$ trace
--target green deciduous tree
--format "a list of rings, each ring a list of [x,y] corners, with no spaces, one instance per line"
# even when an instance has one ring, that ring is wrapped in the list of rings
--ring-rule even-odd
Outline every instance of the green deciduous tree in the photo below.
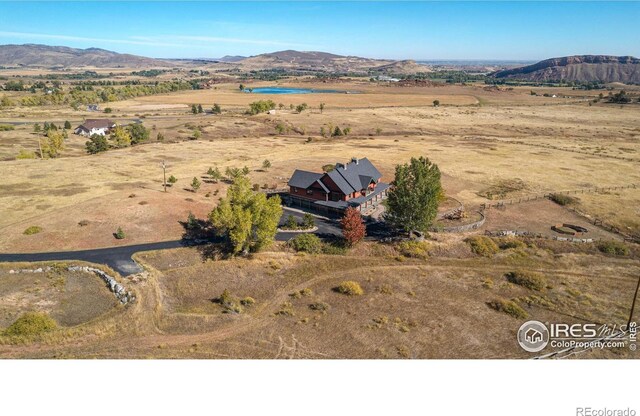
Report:
[[[228,238],[233,253],[257,251],[271,243],[275,237],[279,220],[282,214],[281,202],[278,196],[267,198],[264,193],[257,193],[252,190],[248,179],[242,176],[237,178],[229,189],[226,197],[222,199],[217,207],[210,213],[209,218],[217,233]]]
[[[253,115],[265,112],[273,109],[277,106],[276,105],[272,100],[259,100],[261,101],[257,101],[250,103],[249,107],[250,105],[249,113]]]
[[[64,149],[64,137],[63,133],[53,130],[49,130],[47,133],[46,139],[42,140],[40,144],[42,152],[41,153],[41,157],[43,158],[47,157],[54,158],[59,155],[60,151]]]
[[[131,144],[137,144],[143,142],[149,139],[150,133],[148,129],[141,124],[133,124],[128,126],[128,130],[131,137]]]
[[[392,188],[386,201],[387,211],[384,218],[395,227],[403,229],[408,232],[414,230],[425,232],[430,228],[436,218],[438,205],[443,193],[440,179],[441,174],[437,166],[424,157],[412,158],[409,164],[397,165],[395,171],[395,177]]]
[[[220,105],[216,104],[214,104],[212,108],[212,113],[215,114],[221,114],[221,109]]]
[[[89,154],[94,154],[106,151],[109,147],[109,144],[105,136],[96,134],[93,134],[90,138],[86,143],[86,149]]]
[[[128,130],[121,126],[117,126],[111,131],[110,139],[115,143],[115,147],[122,148],[130,146],[132,141],[131,135]]]
[[[266,170],[272,167],[271,162],[267,159],[265,159],[262,164],[262,168]]]

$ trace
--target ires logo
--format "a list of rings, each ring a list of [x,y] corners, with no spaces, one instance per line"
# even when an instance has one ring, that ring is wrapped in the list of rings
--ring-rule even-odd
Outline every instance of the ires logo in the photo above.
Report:
[[[565,339],[588,338],[594,338],[598,336],[598,325],[594,324],[573,324],[571,325],[567,324],[553,323],[549,325],[550,337],[556,339]]]
[[[539,352],[547,346],[550,338],[549,331],[545,325],[538,321],[527,321],[519,329],[517,336],[519,345],[526,351],[531,352]]]
[[[550,323],[544,324],[538,321],[528,321],[521,326],[517,335],[518,342],[523,349],[529,352],[539,352],[549,345],[553,348],[582,348],[586,349],[603,348],[622,348],[629,342],[629,347],[632,351],[636,350],[637,327],[635,322],[631,322],[628,329],[624,326],[589,323],[582,324]]]

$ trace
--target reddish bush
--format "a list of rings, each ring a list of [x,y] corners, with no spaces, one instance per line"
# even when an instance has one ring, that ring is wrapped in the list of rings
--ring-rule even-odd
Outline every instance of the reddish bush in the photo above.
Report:
[[[345,212],[345,214],[341,221],[343,237],[351,247],[363,239],[365,235],[365,226],[361,215],[359,211],[350,207]]]

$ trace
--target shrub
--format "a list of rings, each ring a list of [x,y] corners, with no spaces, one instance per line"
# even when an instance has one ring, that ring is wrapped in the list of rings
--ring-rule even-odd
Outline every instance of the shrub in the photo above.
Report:
[[[255,304],[255,299],[251,297],[246,297],[242,299],[241,298],[240,303],[244,306],[251,306]]]
[[[397,249],[401,254],[407,257],[423,259],[427,257],[431,246],[428,242],[420,241],[405,241],[398,244]]]
[[[17,160],[30,159],[34,159],[37,157],[36,156],[35,152],[31,151],[26,151],[28,150],[21,149],[17,155],[16,158]]]
[[[104,109],[104,113],[112,113],[113,109],[112,111],[112,108],[108,107]]]
[[[499,249],[495,242],[490,238],[486,236],[473,236],[466,239],[465,241],[470,245],[471,249],[475,254],[486,257],[491,257],[499,251]]]
[[[284,302],[281,306],[280,310],[279,310],[275,313],[276,315],[289,316],[295,316],[295,312],[293,308],[293,305],[289,302]]]
[[[298,223],[296,219],[293,215],[290,214],[287,218],[284,228],[287,229],[291,230],[295,230],[299,228],[298,225]]]
[[[509,282],[525,287],[532,290],[540,291],[546,287],[546,279],[540,274],[535,272],[525,271],[514,271],[506,274],[506,277]]]
[[[504,250],[511,249],[518,249],[526,247],[526,244],[520,240],[519,240],[512,238],[507,238],[498,241],[498,245],[500,249]]]
[[[314,234],[301,234],[290,240],[289,239],[288,245],[296,251],[299,252],[316,253],[320,253],[323,248],[322,242],[319,237]]]
[[[179,180],[173,175],[172,175],[168,178],[167,182],[172,185],[176,183]]]
[[[317,302],[309,305],[309,307],[311,310],[320,311],[324,311],[328,310],[330,306],[326,303],[322,302]]]
[[[302,226],[305,229],[310,229],[314,227],[315,225],[315,221],[313,215],[309,214],[310,213],[305,213],[303,217]]]
[[[363,295],[364,292],[359,283],[354,281],[342,281],[338,286],[333,289],[339,293],[351,296],[356,296]]]
[[[621,256],[626,256],[629,254],[629,250],[628,246],[621,242],[617,241],[602,241],[597,246],[600,251],[606,254]]]
[[[0,131],[11,131],[15,129],[16,128],[12,125],[10,125],[0,124]]]
[[[115,234],[114,235],[116,239],[124,239],[126,236],[124,232],[121,227],[118,227],[118,228]]]
[[[38,226],[31,226],[24,230],[23,234],[26,235],[31,235],[39,233],[42,231],[42,228]]]
[[[323,254],[334,255],[343,255],[347,253],[348,247],[344,239],[335,239],[334,240],[327,242],[323,244],[322,249]]]
[[[303,289],[289,294],[289,296],[295,299],[298,299],[302,297],[306,297],[311,296],[313,295],[313,291],[309,288],[305,288]]]
[[[39,335],[57,329],[57,323],[50,316],[45,313],[39,312],[27,312],[21,316],[4,331],[4,334],[10,336],[30,336]]]
[[[549,194],[549,199],[559,205],[564,206],[572,204],[576,202],[576,199],[567,195],[561,194]]]
[[[495,300],[487,304],[496,311],[503,312],[515,318],[520,319],[526,319],[528,316],[527,312],[514,302],[509,300],[499,299],[500,300]]]
[[[243,311],[242,305],[246,303],[246,307],[256,302],[253,298],[247,297],[241,300],[236,299],[227,289],[224,289],[223,293],[212,301],[219,304],[223,307],[223,313],[242,313]]]

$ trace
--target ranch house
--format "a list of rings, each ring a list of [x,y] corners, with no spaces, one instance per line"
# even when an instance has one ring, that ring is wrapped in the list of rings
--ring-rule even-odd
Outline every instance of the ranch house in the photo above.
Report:
[[[301,170],[295,170],[288,183],[289,189],[287,200],[293,205],[311,209],[332,216],[341,216],[347,207],[355,207],[365,216],[376,207],[386,197],[389,184],[380,182],[382,175],[372,163],[366,158],[359,159],[353,158],[348,164],[336,163],[334,169],[323,173],[319,173]]]
[[[81,125],[77,127],[74,131],[75,134],[86,136],[92,136],[93,134],[104,135],[108,134],[110,130],[116,126],[116,124],[110,120],[106,119],[88,119]]]

